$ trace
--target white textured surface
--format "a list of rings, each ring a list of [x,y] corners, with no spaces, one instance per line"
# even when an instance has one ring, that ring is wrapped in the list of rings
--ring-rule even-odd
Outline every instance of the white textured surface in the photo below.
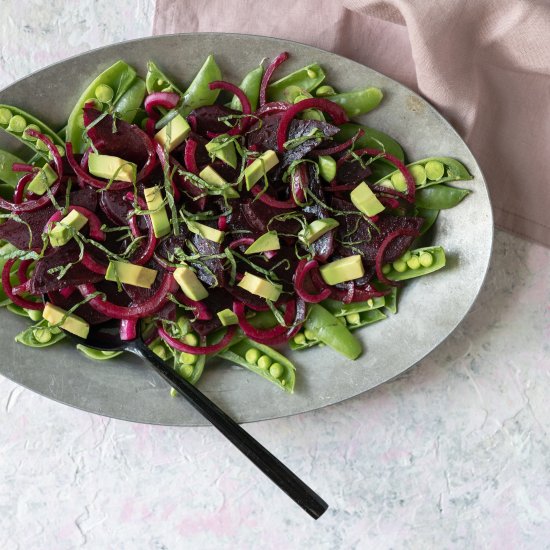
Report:
[[[137,425],[79,412],[36,395],[0,378],[0,548],[7,550],[35,548],[150,549],[290,548],[341,549],[440,548],[540,549],[550,547],[550,462],[548,393],[550,388],[550,251],[502,232],[496,232],[494,263],[479,301],[458,330],[430,356],[405,375],[358,398],[317,412],[246,426],[249,431],[315,488],[332,506],[318,522],[309,519],[211,428],[184,429]],[[149,34],[154,3],[145,1],[53,2],[47,13],[40,2],[4,2],[1,20],[0,87],[53,61],[100,45]]]

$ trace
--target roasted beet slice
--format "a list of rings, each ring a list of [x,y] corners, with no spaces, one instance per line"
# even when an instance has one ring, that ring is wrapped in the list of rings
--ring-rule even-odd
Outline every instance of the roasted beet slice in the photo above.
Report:
[[[208,290],[209,294],[208,297],[202,301],[207,307],[212,314],[212,319],[208,320],[197,320],[192,322],[193,329],[202,336],[205,336],[222,326],[220,321],[216,313],[225,309],[232,309],[233,298],[224,288],[214,288]]]
[[[356,185],[368,178],[372,173],[371,165],[362,166],[358,161],[354,160],[350,161],[346,161],[338,168],[336,176],[336,185]]]
[[[222,259],[214,258],[209,258],[199,262],[190,262],[192,266],[196,269],[197,276],[203,283],[209,287],[214,287],[218,284],[223,286],[224,278],[224,268]],[[191,240],[199,253],[203,256],[207,256],[220,254],[223,247],[219,244],[204,238],[197,234],[192,234]]]
[[[32,294],[41,294],[61,289],[70,286],[76,286],[85,283],[95,283],[104,279],[103,275],[94,273],[84,267],[81,263],[77,263],[69,269],[62,279],[58,279],[59,272],[49,273],[50,270],[61,266],[65,266],[72,262],[77,262],[79,256],[80,250],[78,246],[74,241],[70,241],[69,243],[60,248],[54,249],[37,262],[35,270],[31,279],[30,290]]]
[[[248,201],[241,204],[241,211],[244,219],[249,227],[262,234],[270,230],[274,230],[283,233],[296,235],[300,231],[301,227],[300,223],[293,219],[283,220],[274,220],[270,223],[274,216],[281,214],[292,212],[292,210],[277,210],[258,200],[254,201]]]
[[[213,105],[211,106],[204,106],[193,110],[189,116],[194,117],[196,125],[195,131],[205,137],[207,132],[218,134],[226,133],[231,129],[225,122],[217,120],[221,117],[233,115],[241,115],[241,112],[219,105]],[[239,121],[237,119],[228,121],[232,124]]]
[[[157,275],[153,284],[150,288],[144,288],[132,285],[125,284],[123,287],[133,303],[140,304],[149,300],[158,290],[162,281],[164,273],[164,269],[155,260],[151,260],[144,266],[157,271]]]
[[[76,289],[70,296],[65,297],[60,293],[56,291],[48,293],[48,296],[51,302],[56,305],[67,311],[82,301],[82,295]],[[73,313],[79,316],[92,325],[94,325],[106,322],[110,320],[110,318],[97,311],[88,304],[81,304]]]

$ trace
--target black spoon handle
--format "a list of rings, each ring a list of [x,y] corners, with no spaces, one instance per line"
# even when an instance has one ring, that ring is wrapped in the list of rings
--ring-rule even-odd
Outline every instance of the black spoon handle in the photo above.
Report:
[[[154,368],[169,384],[180,392],[198,412],[202,415],[242,452],[266,475],[311,516],[317,520],[328,508],[327,503],[272,454],[194,386],[181,377],[145,345],[138,341],[129,350],[149,361]]]

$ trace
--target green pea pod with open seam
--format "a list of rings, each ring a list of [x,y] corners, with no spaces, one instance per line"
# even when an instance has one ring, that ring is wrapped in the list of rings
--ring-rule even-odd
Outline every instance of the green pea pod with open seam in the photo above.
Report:
[[[81,344],[77,344],[76,348],[81,352],[87,357],[93,360],[102,361],[108,360],[117,357],[123,353],[122,351],[106,351],[94,349]]]
[[[352,331],[365,326],[371,324],[381,321],[387,318],[385,314],[378,309],[372,309],[374,310],[369,310],[358,312],[359,318],[359,322],[349,323],[347,324],[348,330]]]
[[[196,384],[204,372],[204,368],[206,363],[206,355],[198,355],[196,362],[192,365],[193,369],[191,374],[186,376],[184,373],[184,367],[188,365],[181,365],[181,367],[176,369],[186,380],[192,384]]]
[[[414,162],[407,165],[409,169],[416,166],[424,167],[427,163],[435,161],[443,165],[443,175],[437,179],[431,180],[424,174],[423,181],[416,181],[416,185],[417,189],[421,189],[446,182],[452,181],[469,180],[473,179],[473,177],[462,163],[450,157],[429,157]],[[375,181],[375,184],[381,184],[385,179],[391,181],[391,177],[400,173],[399,170],[394,170]]]
[[[184,95],[180,88],[176,85],[174,81],[163,72],[152,60],[147,63],[147,72],[145,81],[147,92],[152,93],[162,91],[169,88],[181,96]]]
[[[387,278],[394,281],[399,281],[406,280],[429,274],[445,267],[446,263],[446,257],[443,247],[439,246],[429,246],[431,247],[426,247],[410,250],[411,256],[419,256],[424,252],[428,252],[433,256],[433,261],[431,265],[426,267],[421,266],[417,269],[408,268],[402,272],[398,272],[392,267],[390,271],[386,275]]]
[[[320,344],[322,343],[318,340],[307,340],[307,339],[303,342],[302,343],[298,343],[293,339],[291,339],[288,344],[291,350],[295,351],[299,351],[311,348]]]
[[[112,104],[115,109],[118,102],[130,88],[138,77],[135,70],[123,61],[119,60],[96,77],[87,87],[81,95],[70,114],[68,120],[66,132],[66,140],[72,143],[73,149],[76,153],[80,153],[84,152],[86,137],[85,131],[81,126],[81,118],[84,106],[87,102],[95,98],[95,90],[100,85],[106,85],[112,88],[114,93]]]
[[[372,87],[361,89],[328,96],[327,99],[341,106],[345,111],[349,117],[356,117],[368,113],[379,105],[383,97],[382,91],[378,88]]]
[[[423,218],[424,222],[420,230],[420,235],[425,234],[433,225],[437,219],[439,214],[440,210],[436,209],[417,208],[417,215]]]
[[[13,193],[13,189],[17,184],[21,176],[20,173],[13,172],[12,167],[13,163],[22,163],[23,161],[19,158],[11,153],[6,151],[0,150],[0,186],[2,181],[3,182],[12,188],[12,195]]]
[[[415,195],[416,206],[424,209],[439,210],[452,208],[458,205],[470,192],[469,190],[465,189],[450,187],[445,185],[439,185],[419,190]]]
[[[362,350],[361,344],[341,322],[329,311],[319,304],[311,304],[309,314],[304,324],[304,328],[316,336],[319,340],[350,359],[355,359],[361,354]]]
[[[42,121],[31,114],[15,106],[0,104],[0,110],[5,109],[11,113],[12,117],[19,116],[25,120],[27,126],[31,124],[37,126],[40,132],[50,139],[55,144],[64,147],[64,143],[60,136],[55,131]],[[37,147],[37,139],[24,136],[24,130],[20,131],[15,131],[9,128],[9,123],[3,123],[4,121],[0,119],[0,128],[8,133],[30,148],[41,156],[45,158],[48,153],[47,149]]]
[[[273,383],[283,390],[289,393],[293,393],[295,382],[295,367],[291,361],[274,349],[266,345],[255,342],[247,338],[246,337],[216,355],[243,367],[244,367],[261,376]],[[283,368],[283,374],[278,378],[274,378],[270,373],[269,369],[262,369],[257,365],[246,360],[245,356],[247,351],[251,349],[256,349],[263,355],[267,355],[275,363],[279,363]]]
[[[15,341],[29,347],[40,348],[49,347],[57,343],[65,338],[65,334],[61,331],[57,332],[51,332],[51,339],[46,342],[40,342],[35,337],[35,329],[48,329],[48,322],[44,320],[34,326],[29,327],[17,335],[15,337]]]
[[[297,70],[285,76],[269,85],[267,89],[267,95],[268,101],[288,101],[284,93],[286,88],[290,86],[295,86],[307,92],[310,92],[319,86],[324,80],[326,75],[321,67],[316,62],[307,66]]]
[[[246,95],[251,105],[252,111],[256,111],[258,104],[260,87],[264,71],[263,67],[260,65],[246,74],[239,86]],[[230,108],[238,111],[242,111],[240,102],[236,96],[234,96],[229,104]]]
[[[385,297],[385,303],[384,308],[388,311],[393,314],[397,313],[398,288],[394,286],[391,288],[389,293]]]
[[[354,302],[347,304],[340,301],[329,299],[323,301],[321,305],[328,310],[336,317],[340,317],[355,313],[360,313],[365,311],[369,311],[381,308],[385,305],[385,299],[383,295],[382,297],[375,297],[369,300],[360,302]]]
[[[382,149],[402,161],[404,160],[404,153],[402,148],[398,142],[388,135],[378,130],[362,125],[354,123],[346,123],[340,126],[340,131],[335,135],[334,139],[339,142],[343,142],[353,137],[361,128],[366,134],[355,141],[355,149],[367,147],[371,148]]]

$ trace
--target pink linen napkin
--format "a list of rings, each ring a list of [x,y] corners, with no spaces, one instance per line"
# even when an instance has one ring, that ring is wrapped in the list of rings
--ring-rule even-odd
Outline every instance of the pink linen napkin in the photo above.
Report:
[[[332,51],[362,63],[416,90],[445,115],[469,145],[481,166],[489,186],[497,225],[550,247],[550,182],[548,164],[550,136],[550,3],[540,0],[366,0],[278,0],[274,2],[255,0],[211,0],[204,2],[193,0],[157,0],[154,27],[155,35],[182,32],[238,32],[286,38]]]

